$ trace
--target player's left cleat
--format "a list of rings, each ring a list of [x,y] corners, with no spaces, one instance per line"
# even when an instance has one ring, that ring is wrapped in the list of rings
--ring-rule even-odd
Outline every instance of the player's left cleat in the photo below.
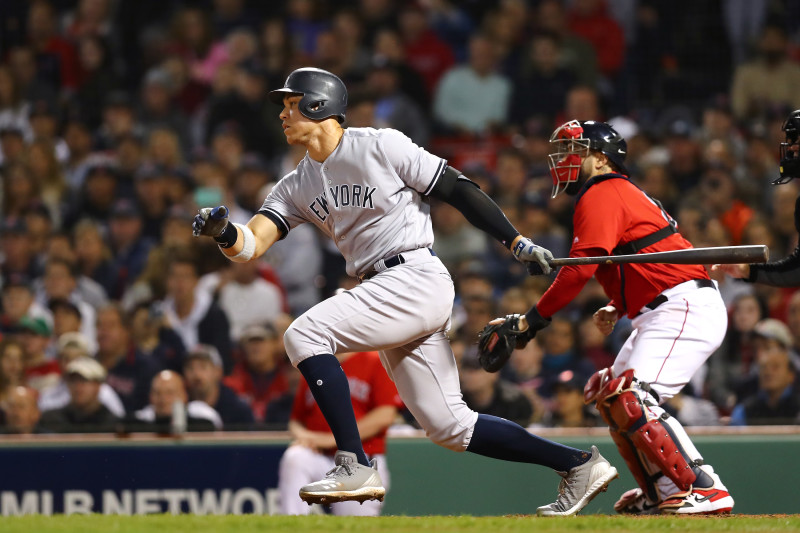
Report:
[[[537,514],[541,516],[570,516],[576,514],[588,504],[599,493],[605,491],[612,480],[619,477],[617,470],[604,458],[600,454],[596,446],[591,446],[592,455],[589,461],[566,472],[557,472],[563,478],[559,485],[559,494],[556,502],[537,508]]]
[[[327,473],[324,479],[303,486],[299,492],[300,498],[310,505],[314,503],[325,504],[346,501],[358,501],[362,503],[367,500],[376,500],[383,501],[386,492],[378,472],[375,459],[371,461],[371,468],[359,464],[355,454],[343,451],[337,451],[335,457],[335,467]]]

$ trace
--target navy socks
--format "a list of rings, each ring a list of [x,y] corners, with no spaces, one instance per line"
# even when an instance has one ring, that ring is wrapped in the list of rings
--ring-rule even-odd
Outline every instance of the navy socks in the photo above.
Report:
[[[305,379],[335,438],[338,449],[356,454],[359,463],[365,466],[369,466],[369,462],[363,449],[352,405],[348,380],[337,358],[329,353],[310,357],[300,362],[297,366]]]
[[[538,464],[561,472],[565,472],[588,461],[591,457],[591,453],[566,446],[531,434],[521,426],[505,419],[484,414],[480,414],[467,450],[477,454],[493,458],[509,461]]]

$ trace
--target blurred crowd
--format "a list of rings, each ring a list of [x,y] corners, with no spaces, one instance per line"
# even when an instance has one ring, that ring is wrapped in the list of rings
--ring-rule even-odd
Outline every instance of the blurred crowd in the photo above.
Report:
[[[286,429],[299,379],[283,352],[282,333],[294,318],[337,289],[354,286],[334,245],[308,224],[294,229],[258,263],[229,263],[210,240],[191,237],[191,220],[198,207],[228,205],[234,222],[244,223],[258,210],[272,185],[305,155],[285,144],[276,107],[265,98],[295,67],[316,65],[344,79],[350,95],[346,127],[393,127],[464,172],[492,197],[522,233],[562,258],[570,253],[571,198],[549,199],[548,140],[553,128],[568,119],[609,121],[627,140],[633,180],[678,219],[680,232],[696,246],[767,244],[773,260],[788,255],[798,244],[793,212],[800,188],[794,181],[775,188],[782,120],[800,105],[800,4],[787,0],[492,0],[270,0],[166,0],[160,3],[114,0],[22,0],[0,4],[0,430],[11,433]],[[533,276],[447,204],[432,204],[436,252],[452,271],[457,291],[451,335],[466,399],[471,408],[533,426],[594,426],[599,418],[582,403],[582,387],[591,372],[609,366],[630,328],[623,319],[608,338],[593,327],[590,315],[608,301],[594,282],[499,374],[483,373],[475,356],[477,332],[493,317],[527,311],[553,279]],[[715,274],[731,316],[726,341],[669,407],[685,425],[797,424],[800,396],[795,380],[800,352],[800,292],[743,283]]]

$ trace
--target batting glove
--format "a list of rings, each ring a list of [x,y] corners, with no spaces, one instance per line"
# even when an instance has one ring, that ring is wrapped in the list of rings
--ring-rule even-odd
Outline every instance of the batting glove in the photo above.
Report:
[[[554,258],[551,252],[547,249],[537,245],[527,238],[521,237],[511,250],[516,259],[527,265],[530,275],[548,274],[553,270],[548,262]]]
[[[193,229],[193,235],[197,237],[202,235],[206,236],[210,236],[216,239],[222,235],[228,225],[228,209],[224,205],[212,208],[207,207],[200,209],[198,213],[195,217],[192,225]]]

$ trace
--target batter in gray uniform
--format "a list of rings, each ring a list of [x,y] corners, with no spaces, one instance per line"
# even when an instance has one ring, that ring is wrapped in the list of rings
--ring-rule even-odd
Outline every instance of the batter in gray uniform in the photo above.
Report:
[[[438,198],[458,208],[472,224],[501,241],[520,261],[537,263],[544,273],[549,273],[550,252],[520,235],[490,198],[444,160],[415,145],[404,134],[391,129],[343,128],[348,92],[340,79],[327,71],[305,67],[291,73],[282,89],[270,92],[270,98],[284,107],[280,114],[288,144],[304,145],[308,152],[296,169],[278,182],[247,226],[228,222],[226,207],[202,208],[193,223],[195,235],[211,235],[231,261],[253,261],[300,223],[313,223],[334,241],[345,258],[348,273],[361,279],[361,284],[319,303],[295,320],[284,336],[287,354],[305,378],[337,441],[336,467],[324,479],[301,488],[300,495],[309,504],[350,500],[383,499],[385,490],[375,467],[364,454],[350,400],[348,381],[334,354],[379,349],[385,368],[411,413],[435,443],[455,451],[468,451],[500,459],[544,465],[558,471],[563,478],[559,496],[564,515],[575,514],[618,474],[598,452],[571,448],[534,436],[513,422],[471,411],[462,399],[456,363],[447,336],[455,289],[448,271],[432,251],[433,237],[428,196]]]

